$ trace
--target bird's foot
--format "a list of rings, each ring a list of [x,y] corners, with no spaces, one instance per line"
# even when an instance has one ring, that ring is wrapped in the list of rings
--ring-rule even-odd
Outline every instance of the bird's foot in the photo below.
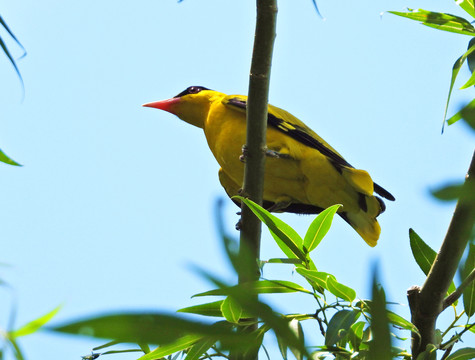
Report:
[[[242,221],[240,218],[239,220],[236,224],[235,227],[237,231],[240,231],[242,226]]]
[[[278,212],[286,209],[291,203],[291,201],[290,200],[286,200],[284,201],[279,201],[275,203],[266,209],[267,211],[272,212]]]
[[[288,154],[281,153],[277,151],[268,149],[266,147],[265,154],[267,156],[273,158],[291,159],[291,156]]]
[[[247,158],[249,155],[249,151],[247,145],[244,144],[242,147],[242,154],[239,158],[240,161],[244,163],[245,163]]]

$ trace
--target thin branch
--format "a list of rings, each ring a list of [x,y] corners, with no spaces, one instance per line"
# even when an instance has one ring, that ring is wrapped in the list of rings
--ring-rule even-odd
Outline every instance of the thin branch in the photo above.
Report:
[[[275,34],[277,7],[276,0],[257,0],[257,14],[254,47],[252,58],[247,106],[247,133],[246,156],[243,187],[244,196],[248,197],[258,204],[262,204],[264,178],[267,120],[268,95],[273,47]],[[248,207],[243,204],[241,219],[240,250],[241,259],[245,256],[251,256],[255,259],[259,259],[260,245],[261,223]],[[257,261],[255,268],[240,274],[239,283],[258,279],[259,271]]]
[[[474,268],[471,272],[457,289],[451,294],[445,298],[443,306],[444,309],[451,305],[456,301],[457,301],[462,294],[466,287],[470,285],[471,282],[475,280],[475,270]]]
[[[268,97],[271,67],[276,25],[277,11],[277,0],[256,0],[257,13],[255,35],[250,74],[248,98],[247,102],[246,137],[246,146],[243,188],[243,195],[262,206],[264,182],[267,123]],[[242,266],[239,275],[239,284],[259,279],[259,268],[258,261],[260,254],[261,223],[248,207],[243,204],[241,214],[240,229],[241,227],[239,256],[241,263],[250,263],[250,266]],[[247,360],[257,359],[257,349],[244,354],[230,354],[231,359],[239,359],[243,357]],[[257,329],[257,320],[256,323],[241,330],[243,331],[252,331]]]

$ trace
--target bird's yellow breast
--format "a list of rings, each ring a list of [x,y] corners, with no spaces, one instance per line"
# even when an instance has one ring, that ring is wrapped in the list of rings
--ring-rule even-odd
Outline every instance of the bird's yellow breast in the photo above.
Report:
[[[329,172],[335,171],[327,159],[319,153],[303,145],[273,128],[267,128],[267,148],[288,156],[288,158],[280,158],[266,157],[264,188],[264,198],[269,201],[279,202],[284,199],[306,203],[310,203],[307,196],[308,178],[302,167],[302,160],[311,156],[315,165],[322,164],[322,169],[327,168]],[[245,113],[226,106],[220,101],[215,101],[211,106],[203,128],[209,147],[225,174],[234,181],[238,187],[242,187],[244,172],[244,164],[240,159],[242,152],[242,147],[246,142],[246,118]]]

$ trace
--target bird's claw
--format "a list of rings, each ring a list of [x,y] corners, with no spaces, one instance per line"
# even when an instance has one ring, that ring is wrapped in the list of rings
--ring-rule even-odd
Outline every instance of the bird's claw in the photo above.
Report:
[[[235,227],[237,231],[240,231],[241,230],[242,222],[240,218],[239,220],[236,224]]]
[[[272,158],[278,158],[289,159],[291,158],[290,155],[281,153],[277,151],[268,149],[265,150],[265,155]]]
[[[242,148],[242,154],[239,158],[240,161],[244,163],[245,163],[247,158],[249,155],[249,151],[247,145],[243,145]]]

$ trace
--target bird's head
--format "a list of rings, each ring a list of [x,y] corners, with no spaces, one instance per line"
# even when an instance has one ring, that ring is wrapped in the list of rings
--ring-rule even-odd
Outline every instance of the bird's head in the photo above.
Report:
[[[148,103],[143,105],[145,107],[150,107],[166,111],[174,114],[184,121],[192,125],[203,128],[211,103],[218,93],[214,91],[201,86],[191,86],[186,89],[171,99]]]

